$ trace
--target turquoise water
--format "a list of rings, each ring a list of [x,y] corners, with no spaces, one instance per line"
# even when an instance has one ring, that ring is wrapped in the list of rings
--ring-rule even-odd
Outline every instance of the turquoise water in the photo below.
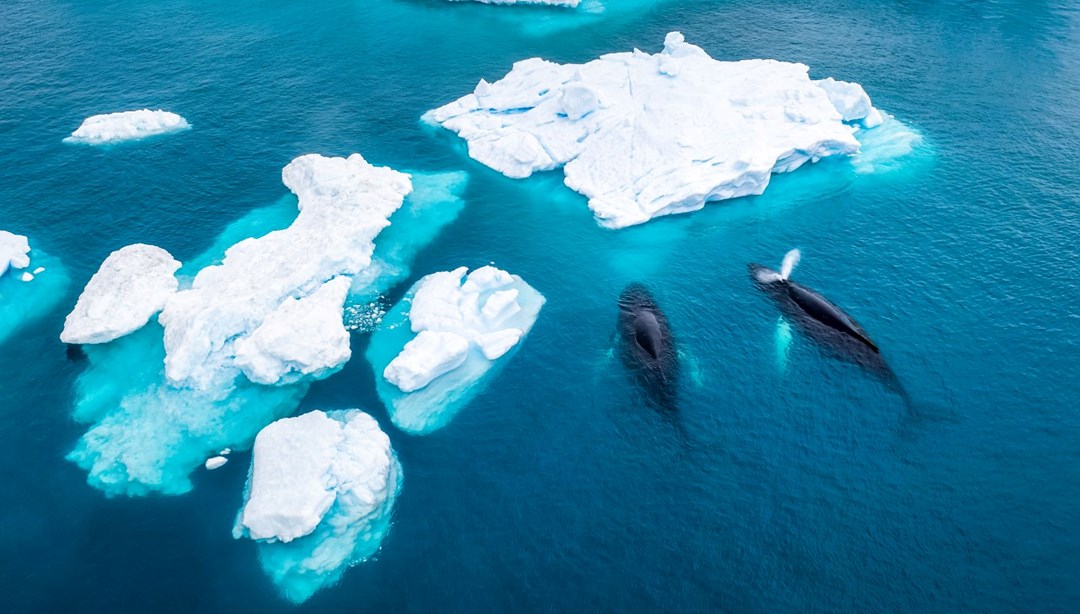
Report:
[[[267,230],[286,224],[280,169],[298,154],[362,154],[373,163],[428,173],[467,172],[461,206],[388,294],[393,303],[424,273],[493,263],[522,277],[548,300],[527,340],[476,398],[439,431],[418,438],[395,430],[376,393],[365,331],[353,334],[353,358],[341,372],[310,387],[296,411],[358,407],[372,414],[390,435],[405,477],[380,553],[307,602],[304,609],[446,611],[568,610],[891,611],[1070,611],[1079,603],[1080,541],[1080,326],[1076,255],[1080,185],[1072,162],[1080,143],[1080,12],[1065,1],[1023,2],[627,2],[584,13],[421,0],[290,2],[67,2],[15,0],[0,4],[0,228],[27,235],[72,280],[35,299],[41,313],[23,320],[0,345],[0,501],[0,593],[9,610],[292,610],[260,569],[256,544],[229,538],[248,469],[246,452],[215,473],[196,471],[186,495],[107,498],[67,456],[80,440],[78,377],[103,362],[68,356],[57,336],[79,290],[109,252],[131,242],[157,243],[191,266],[229,244],[226,228],[245,217]],[[767,193],[620,231],[603,230],[557,172],[511,181],[467,159],[461,141],[419,125],[419,115],[505,73],[515,60],[536,55],[566,63],[637,47],[653,52],[675,28],[718,59],[766,57],[807,63],[813,74],[862,82],[877,105],[921,132],[925,142],[914,154],[870,172],[834,159],[775,178]],[[778,321],[780,313],[748,280],[748,261],[774,266],[792,246],[805,256],[793,276],[844,306],[872,335],[912,400],[909,404],[854,365],[835,359]],[[646,405],[612,350],[618,293],[631,281],[645,281],[667,314],[685,361],[675,423]],[[193,124],[189,132],[107,149],[72,147],[60,143],[89,114],[146,106],[179,112]],[[112,366],[138,378],[138,360]]]

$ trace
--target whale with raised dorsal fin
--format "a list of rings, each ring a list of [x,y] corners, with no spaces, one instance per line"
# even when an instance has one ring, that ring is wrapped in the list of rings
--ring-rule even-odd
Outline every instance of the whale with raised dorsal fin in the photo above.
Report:
[[[788,252],[779,271],[757,264],[749,264],[749,271],[756,285],[761,289],[776,303],[784,317],[783,322],[791,321],[801,333],[812,340],[828,354],[838,359],[857,364],[873,374],[890,389],[909,402],[908,396],[895,374],[881,356],[879,347],[856,320],[815,290],[791,280],[789,276],[802,255],[797,249]]]

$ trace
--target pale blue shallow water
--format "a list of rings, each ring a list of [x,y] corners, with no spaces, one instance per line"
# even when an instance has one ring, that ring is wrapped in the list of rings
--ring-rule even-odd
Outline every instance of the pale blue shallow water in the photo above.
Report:
[[[417,258],[392,300],[427,272],[496,262],[542,292],[548,300],[530,336],[481,393],[441,430],[418,438],[393,429],[364,356],[369,335],[353,335],[354,358],[340,373],[311,387],[298,410],[360,407],[388,431],[402,464],[404,484],[381,552],[305,603],[304,609],[363,611],[653,610],[686,611],[1073,611],[1080,602],[1080,269],[1076,263],[1080,197],[1075,153],[1080,147],[1080,13],[1068,2],[760,2],[618,1],[603,15],[417,0],[293,2],[70,2],[11,0],[0,5],[0,228],[25,234],[72,279],[0,345],[0,599],[9,611],[271,611],[292,609],[259,568],[255,544],[229,538],[248,468],[246,452],[215,473],[195,472],[193,491],[177,497],[106,498],[66,456],[86,429],[72,420],[77,378],[88,362],[69,359],[57,336],[79,290],[109,251],[134,241],[161,245],[185,262],[211,251],[227,225],[285,196],[279,170],[299,153],[361,154],[374,163],[426,172],[468,171],[462,211]],[[602,230],[557,173],[511,181],[467,159],[460,142],[419,125],[420,113],[470,91],[479,78],[495,79],[525,56],[573,62],[635,47],[654,52],[675,28],[718,59],[770,57],[810,64],[812,74],[861,82],[879,106],[923,133],[926,145],[889,172],[858,175],[846,162],[830,161],[776,178],[766,194],[620,231]],[[843,305],[870,331],[912,399],[910,406],[859,369],[823,354],[795,329],[777,331],[777,310],[748,281],[747,262],[775,265],[795,245],[805,253],[795,277]],[[619,291],[635,279],[649,284],[678,337],[685,365],[675,423],[645,405],[611,349]],[[88,114],[146,106],[178,111],[194,125],[189,132],[110,149],[72,147],[60,143]]]

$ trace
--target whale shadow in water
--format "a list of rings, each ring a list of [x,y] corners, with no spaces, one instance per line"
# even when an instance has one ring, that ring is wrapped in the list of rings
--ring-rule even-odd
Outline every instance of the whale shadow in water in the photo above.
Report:
[[[901,397],[905,404],[910,407],[910,398],[898,378],[881,355],[877,346],[856,321],[816,291],[786,278],[799,256],[794,249],[785,260],[784,274],[758,264],[748,264],[750,274],[756,286],[764,292],[777,306],[783,315],[804,336],[808,338],[828,357],[858,366],[878,380],[885,388]]]
[[[619,351],[622,361],[642,391],[648,403],[673,419],[677,410],[677,392],[679,376],[678,351],[667,319],[646,287],[639,283],[632,283],[624,289],[619,298],[617,328]]]

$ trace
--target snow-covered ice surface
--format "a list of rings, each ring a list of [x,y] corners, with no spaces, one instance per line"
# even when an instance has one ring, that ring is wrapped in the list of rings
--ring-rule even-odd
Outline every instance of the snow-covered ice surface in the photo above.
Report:
[[[164,307],[165,303],[177,290],[178,282],[174,274],[182,264],[160,247],[136,243],[115,251],[108,256],[87,284],[72,312],[68,315],[60,338],[63,342],[77,344],[106,343],[140,328]]]
[[[258,331],[263,336],[294,335],[298,332],[259,330],[263,326],[281,326],[285,317],[271,317],[276,310],[287,309],[293,318],[325,307],[322,301],[301,302],[300,306],[288,300],[312,295],[336,276],[350,277],[370,265],[376,235],[389,224],[389,218],[412,188],[408,176],[391,169],[369,165],[358,153],[346,158],[329,158],[312,153],[293,160],[282,172],[283,181],[298,197],[299,215],[289,227],[255,239],[244,240],[229,248],[221,264],[207,267],[195,276],[191,288],[177,293],[169,300],[159,318],[165,328],[166,374],[172,384],[203,389],[218,388],[235,378],[239,366],[235,360],[237,343]],[[292,372],[310,367],[287,359],[276,373],[260,371],[260,383],[286,382]],[[263,359],[250,354],[262,346],[246,343],[246,365]],[[345,364],[343,359],[336,365],[312,365],[320,370]],[[270,353],[263,364],[278,360]]]
[[[186,260],[177,275],[182,289],[168,301],[189,297],[173,314],[181,354],[196,356],[197,364],[180,363],[186,377],[171,379],[166,376],[165,330],[155,321],[131,334],[106,344],[85,346],[88,367],[78,378],[73,418],[90,426],[68,457],[88,472],[88,483],[110,494],[143,495],[153,492],[179,494],[191,489],[190,474],[224,448],[247,449],[260,428],[294,411],[312,380],[328,376],[348,359],[348,339],[343,323],[342,296],[355,290],[352,273],[362,274],[372,252],[371,242],[393,211],[386,244],[398,246],[385,252],[383,274],[369,277],[359,292],[365,296],[388,289],[408,273],[411,258],[460,212],[464,173],[417,173],[415,191],[397,208],[409,182],[404,174],[369,166],[358,156],[347,160],[304,156],[289,166],[299,198],[289,197],[253,211],[227,227],[204,253]],[[271,261],[260,262],[259,250],[267,249]]]
[[[72,134],[64,139],[65,143],[92,145],[108,145],[187,130],[191,127],[187,120],[176,113],[160,110],[138,110],[96,115],[86,118]]]
[[[29,266],[30,260],[29,256],[30,248],[27,237],[21,235],[17,235],[7,231],[0,230],[0,276],[3,276],[10,269],[24,269]]]
[[[701,209],[706,202],[759,194],[765,190],[773,173],[787,172],[829,156],[851,156],[860,152],[859,131],[874,129],[888,119],[896,130],[905,131],[903,125],[874,108],[861,85],[829,79],[812,80],[807,65],[769,60],[717,61],[673,31],[666,37],[663,51],[653,55],[638,51],[608,54],[584,64],[559,64],[535,58],[517,62],[509,74],[492,84],[481,80],[472,93],[423,115],[425,121],[452,130],[468,142],[469,156],[511,178],[525,178],[535,172],[563,168],[566,186],[586,196],[598,221],[609,228],[641,224],[655,217]]]
[[[431,274],[418,281],[384,319],[382,327],[374,333],[366,355],[376,375],[378,393],[386,406],[395,425],[408,432],[423,434],[441,428],[480,391],[492,368],[504,362],[505,358],[520,342],[532,327],[544,302],[543,296],[520,278],[491,266],[484,266],[466,275],[467,268]]]
[[[32,247],[27,237],[0,230],[0,344],[6,340],[20,328],[48,314],[60,301],[70,281],[66,271],[57,259]]]
[[[262,429],[256,438],[244,504],[238,515],[232,535],[258,540],[261,566],[288,599],[301,604],[322,587],[336,583],[347,568],[368,558],[377,551],[390,525],[391,510],[402,481],[401,469],[387,437],[372,417],[358,410],[324,412],[317,410],[296,417],[279,420]]]

